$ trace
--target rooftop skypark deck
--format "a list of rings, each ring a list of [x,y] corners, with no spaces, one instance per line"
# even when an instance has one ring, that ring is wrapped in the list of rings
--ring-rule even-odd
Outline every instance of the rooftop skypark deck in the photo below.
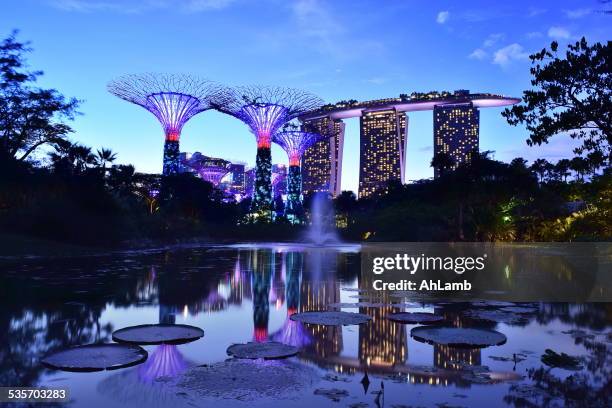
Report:
[[[466,90],[458,90],[451,93],[446,91],[440,92],[434,91],[426,93],[416,92],[409,94],[401,94],[396,98],[388,98],[365,101],[348,100],[340,101],[334,104],[327,104],[316,110],[308,112],[299,118],[303,120],[310,120],[325,116],[335,119],[342,119],[362,116],[364,111],[394,110],[402,112],[433,110],[434,106],[472,103],[474,107],[481,108],[508,106],[520,102],[519,98],[489,93],[470,93]]]

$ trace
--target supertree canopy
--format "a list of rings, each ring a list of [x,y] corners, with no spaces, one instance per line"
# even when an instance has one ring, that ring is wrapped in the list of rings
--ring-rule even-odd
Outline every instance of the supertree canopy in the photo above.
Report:
[[[179,173],[179,139],[184,124],[195,115],[210,108],[213,103],[221,94],[221,87],[213,82],[183,74],[162,74],[147,73],[123,76],[109,83],[108,91],[120,98],[145,108],[157,118],[163,127],[165,136],[163,174],[167,175]]]
[[[182,166],[191,169],[199,175],[202,179],[207,181],[216,186],[218,186],[222,178],[230,172],[229,167],[231,163],[229,161],[219,158],[208,157],[196,151],[190,158],[181,161]]]
[[[223,97],[215,107],[219,110],[235,117],[247,124],[256,138],[257,147],[255,183],[252,205],[252,214],[266,221],[271,219],[272,207],[271,168],[271,154],[270,150],[272,137],[284,124],[304,113],[315,109],[321,106],[323,101],[316,96],[300,90],[289,88],[258,86],[247,86],[227,89]]]
[[[289,160],[289,166],[287,178],[287,199],[285,207],[285,215],[291,222],[296,223],[301,222],[303,217],[302,198],[302,189],[301,160],[304,153],[307,149],[319,141],[325,138],[325,135],[297,130],[283,130],[274,134],[273,141],[282,147],[287,153]]]

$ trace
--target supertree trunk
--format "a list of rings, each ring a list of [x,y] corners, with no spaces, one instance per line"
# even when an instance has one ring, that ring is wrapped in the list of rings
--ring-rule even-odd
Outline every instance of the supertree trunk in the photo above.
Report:
[[[180,162],[179,157],[180,152],[178,140],[166,140],[164,146],[163,169],[163,175],[166,176],[177,174],[179,173]]]
[[[303,211],[301,199],[302,180],[301,171],[301,167],[298,165],[291,165],[288,170],[287,187],[287,201],[285,209],[285,216],[293,223],[298,223],[302,222]]]
[[[272,168],[271,153],[270,147],[259,147],[257,150],[255,176],[255,185],[251,210],[254,215],[256,215],[258,221],[267,222],[271,221],[272,215],[272,195],[271,172]]]

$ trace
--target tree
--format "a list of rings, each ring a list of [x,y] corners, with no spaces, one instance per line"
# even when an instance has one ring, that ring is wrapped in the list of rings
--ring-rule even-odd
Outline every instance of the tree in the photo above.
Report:
[[[16,41],[16,32],[14,32],[0,43],[0,160],[9,159],[24,161],[37,149],[44,145],[52,145],[65,139],[72,129],[62,121],[74,118],[79,101],[73,98],[66,98],[54,89],[41,89],[33,85],[42,73],[41,71],[27,71],[24,54],[30,51],[26,43]]]
[[[436,154],[432,159],[430,165],[432,167],[441,175],[445,174],[452,169],[455,164],[455,162],[451,155],[447,153],[442,152]]]
[[[571,163],[569,159],[560,159],[555,165],[555,170],[561,179],[565,182],[567,181],[567,177],[571,174],[570,169]]]
[[[537,159],[531,164],[530,169],[532,171],[538,176],[538,180],[542,183],[543,182],[548,169],[550,168],[550,163],[545,159],[539,158],[541,159]]]
[[[612,82],[611,67],[612,43],[589,45],[584,37],[579,41],[569,45],[564,57],[558,57],[558,42],[552,42],[549,50],[545,48],[530,56],[533,65],[531,69],[533,89],[524,91],[522,103],[505,110],[502,114],[511,125],[525,124],[530,133],[527,143],[531,146],[547,143],[550,138],[561,133],[568,133],[572,138],[581,140],[583,144],[574,151],[578,155],[600,151],[598,167],[606,162],[610,165],[612,158],[612,108]]]
[[[581,180],[579,181],[584,181],[584,176],[589,170],[589,164],[587,160],[582,157],[574,157],[570,162],[570,169],[574,171],[576,175],[576,179]]]
[[[66,140],[59,140],[55,142],[55,151],[48,154],[54,170],[57,174],[72,175],[84,174],[88,169],[96,163],[96,156],[91,152],[91,148],[76,143],[74,144]]]
[[[102,177],[105,178],[107,174],[107,169],[106,167],[107,163],[112,164],[116,159],[117,155],[109,149],[103,147],[97,150],[96,155],[96,164],[100,167],[101,171]]]

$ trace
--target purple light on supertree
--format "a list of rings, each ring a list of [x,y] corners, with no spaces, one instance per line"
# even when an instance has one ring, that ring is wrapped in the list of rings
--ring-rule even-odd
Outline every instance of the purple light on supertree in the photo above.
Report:
[[[196,172],[202,179],[209,182],[215,186],[218,186],[222,178],[229,173],[230,169],[229,167],[231,163],[228,161],[220,158],[216,158],[205,156],[198,152],[196,152],[188,159],[186,159],[180,163],[184,167],[189,168]]]
[[[188,368],[188,364],[183,357],[176,345],[169,345],[163,344],[156,347],[156,348],[149,356],[146,362],[138,368],[138,375],[140,380],[145,383],[152,383],[157,379],[161,377],[168,377],[172,378],[177,376],[183,372]]]
[[[272,135],[286,123],[302,114],[320,107],[324,103],[319,97],[299,89],[278,87],[258,86],[239,86],[232,88],[226,88],[222,97],[218,99],[214,107],[220,111],[235,117],[249,126],[251,132],[255,135],[258,147],[270,147]]]
[[[145,108],[155,116],[162,125],[165,135],[163,175],[179,173],[179,141],[182,129],[185,123],[197,114],[211,108],[211,106],[220,95],[222,88],[213,82],[183,74],[164,74],[146,73],[140,74],[127,75],[110,82],[107,87],[109,92],[120,98]]]
[[[283,148],[288,155],[289,163],[289,167],[287,177],[287,199],[285,207],[285,215],[292,223],[300,223],[303,217],[302,200],[302,187],[301,160],[305,151],[314,144],[328,136],[317,133],[296,130],[297,127],[288,126],[288,127],[274,134],[273,141]]]
[[[324,102],[316,96],[300,90],[289,88],[258,86],[241,86],[243,87],[227,88],[222,96],[214,106],[218,110],[235,117],[245,123],[256,137],[257,149],[255,182],[252,205],[252,213],[265,221],[270,221],[272,212],[271,156],[270,152],[272,137],[284,124],[304,113],[319,108]]]
[[[325,137],[325,136],[318,133],[307,132],[296,130],[290,130],[288,131],[281,131],[274,134],[273,138],[273,142],[277,143],[287,153],[289,161],[289,166],[300,166],[302,156],[307,149]]]

